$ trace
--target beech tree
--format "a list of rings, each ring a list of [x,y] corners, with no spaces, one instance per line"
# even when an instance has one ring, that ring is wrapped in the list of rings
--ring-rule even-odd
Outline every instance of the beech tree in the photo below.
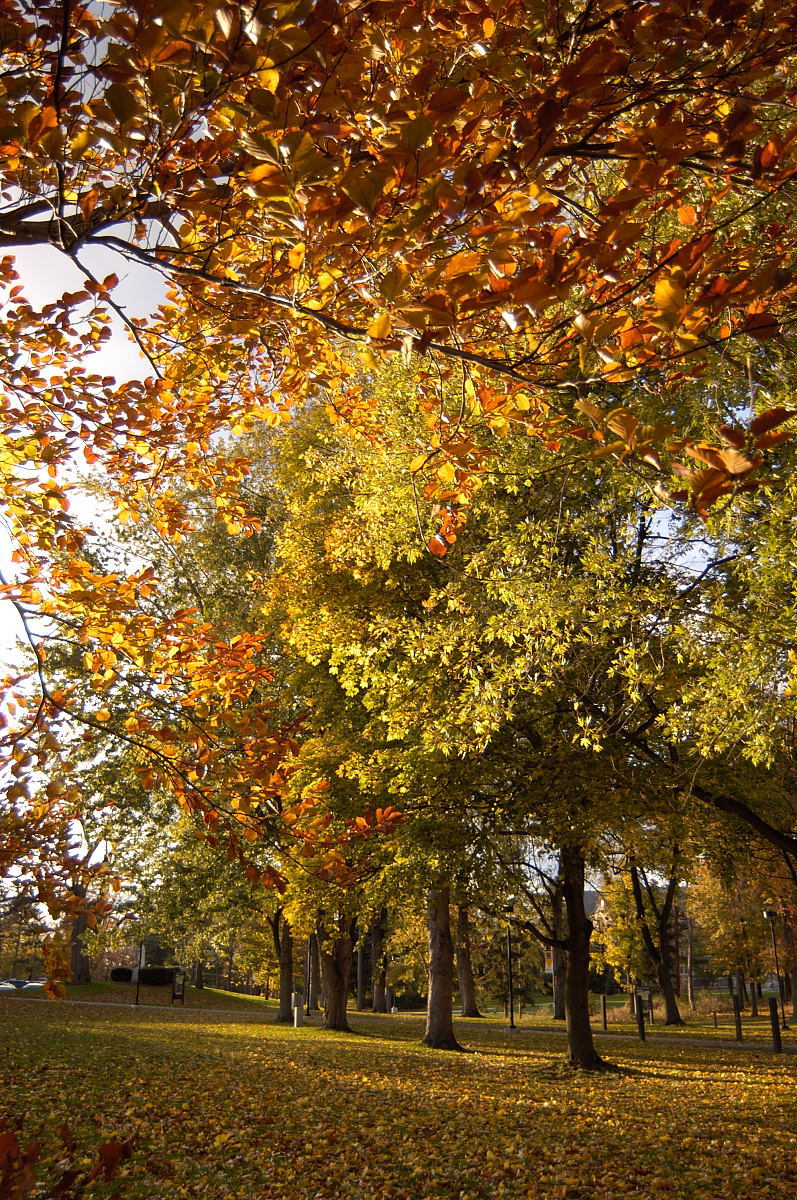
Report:
[[[372,371],[393,351],[410,363],[422,421],[401,446],[415,482],[425,545],[440,560],[466,540],[495,465],[507,466],[515,443],[535,439],[556,473],[575,456],[602,455],[604,485],[620,464],[649,490],[676,482],[667,494],[707,518],[724,497],[768,497],[769,469],[787,476],[791,410],[758,394],[741,417],[740,381],[773,373],[772,348],[789,353],[796,290],[794,230],[787,198],[795,167],[795,9],[776,0],[678,0],[620,5],[614,0],[416,1],[327,0],[311,5],[130,0],[114,5],[2,0],[2,185],[0,189],[3,397],[0,455],[16,575],[0,585],[35,643],[33,612],[63,621],[84,652],[93,705],[51,684],[41,644],[31,680],[6,679],[7,767],[15,776],[0,838],[4,861],[22,852],[47,858],[59,828],[84,802],[70,783],[69,723],[102,738],[110,726],[153,763],[146,776],[213,827],[223,818],[246,842],[277,828],[296,729],[280,722],[270,704],[271,670],[260,631],[229,637],[188,607],[163,611],[145,604],[159,589],[152,570],[98,571],[69,505],[69,474],[80,459],[106,474],[120,520],[135,521],[146,508],[166,537],[185,536],[192,519],[176,484],[206,489],[232,537],[261,528],[241,489],[250,466],[224,436],[256,422],[277,423],[324,392],[332,420],[378,444],[391,436],[345,344],[359,341]],[[661,767],[678,740],[675,707],[660,708],[652,670],[633,693],[633,711],[652,703],[651,723],[620,721],[626,748]],[[70,273],[67,291],[39,309],[29,302],[13,255],[45,246]],[[122,323],[143,355],[142,378],[124,382],[98,370],[93,354]],[[724,789],[696,783],[691,793],[742,817],[793,856],[794,834]],[[118,277],[134,267],[163,282],[168,293],[152,314],[130,306]],[[619,709],[582,685],[578,720],[616,735]],[[559,665],[558,632],[573,628],[560,610],[539,634],[537,662]],[[476,675],[457,698],[473,705],[476,735],[490,733]],[[718,366],[737,382],[718,400],[699,386]],[[321,813],[290,827],[317,831]],[[626,655],[623,678],[635,677],[637,659]]]

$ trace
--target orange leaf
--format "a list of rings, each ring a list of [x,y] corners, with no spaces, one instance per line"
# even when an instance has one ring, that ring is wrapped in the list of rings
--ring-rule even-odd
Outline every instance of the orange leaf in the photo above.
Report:
[[[379,339],[385,338],[390,334],[392,327],[392,318],[389,312],[381,312],[374,320],[369,327],[367,331],[368,336],[372,338]]]

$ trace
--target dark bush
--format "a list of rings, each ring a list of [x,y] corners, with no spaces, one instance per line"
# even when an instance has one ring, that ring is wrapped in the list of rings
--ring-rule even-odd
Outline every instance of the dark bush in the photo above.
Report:
[[[132,978],[132,969],[126,967],[118,966],[112,968],[110,972],[110,979],[114,982],[130,982]]]
[[[140,968],[139,975],[140,982],[145,985],[164,986],[171,984],[174,972],[173,968],[154,966]]]

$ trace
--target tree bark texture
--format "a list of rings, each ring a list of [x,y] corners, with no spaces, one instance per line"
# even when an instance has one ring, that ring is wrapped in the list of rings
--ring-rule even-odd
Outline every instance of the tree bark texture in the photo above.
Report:
[[[453,995],[454,953],[449,914],[450,898],[450,885],[444,884],[429,890],[427,897],[427,918],[429,945],[429,977],[426,1028],[422,1041],[426,1045],[437,1049],[458,1050],[462,1049],[454,1035],[452,1008]]]
[[[552,953],[553,1020],[566,1020],[565,1005],[565,986],[566,960],[564,951],[558,946],[553,946]],[[559,878],[556,879],[551,896],[552,914],[552,933],[555,938],[561,939],[565,938],[564,901],[562,886]],[[558,873],[561,874],[561,862]]]
[[[279,1005],[276,1020],[280,1023],[293,1023],[292,1003],[293,981],[293,939],[289,923],[284,917],[280,907],[273,917],[269,917],[275,949],[279,965]]]
[[[319,931],[320,963],[324,994],[323,1027],[327,1030],[351,1032],[347,1017],[347,1002],[353,955],[353,939],[354,923],[346,918],[339,918],[334,924],[332,936],[325,936]]]
[[[475,984],[472,964],[469,914],[467,906],[461,905],[457,910],[456,943],[456,963],[463,1017],[476,1018],[482,1017],[477,1005]]]
[[[372,1012],[387,1013],[386,994],[386,965],[384,947],[385,924],[387,913],[383,908],[371,927],[372,979]]]
[[[365,1001],[366,979],[366,958],[364,946],[361,941],[357,948],[356,955],[357,985],[356,1000],[356,1007],[357,1011],[364,1011],[366,1006]]]
[[[319,1012],[319,997],[321,986],[318,937],[314,932],[310,938],[310,961],[308,1006],[311,1012]]]
[[[72,922],[70,944],[70,955],[71,983],[76,984],[85,984],[91,982],[90,962],[83,945],[82,936],[88,927],[87,915],[81,912]]]
[[[590,1019],[589,998],[589,948],[593,926],[586,914],[584,900],[585,862],[581,849],[576,846],[563,846],[560,853],[560,869],[563,881],[563,891],[568,927],[565,982],[565,1002],[569,1065],[586,1070],[601,1070],[605,1065],[595,1049]]]

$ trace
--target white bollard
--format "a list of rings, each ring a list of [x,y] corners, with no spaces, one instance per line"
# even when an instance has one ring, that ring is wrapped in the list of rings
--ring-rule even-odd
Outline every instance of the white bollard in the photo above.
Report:
[[[294,1028],[300,1028],[303,1024],[303,1008],[301,1003],[297,1003],[294,1007],[293,1011],[294,1019]]]

